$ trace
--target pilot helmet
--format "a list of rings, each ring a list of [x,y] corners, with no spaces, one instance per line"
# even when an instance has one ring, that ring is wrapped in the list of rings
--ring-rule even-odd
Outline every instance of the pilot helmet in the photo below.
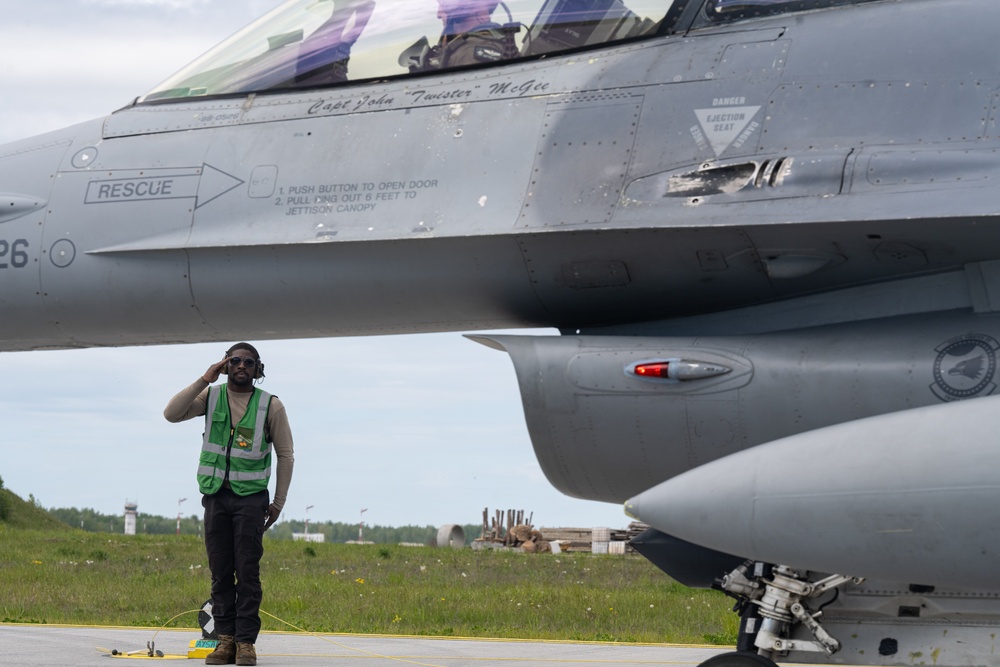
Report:
[[[447,14],[449,18],[456,18],[478,14],[482,11],[491,16],[499,4],[499,0],[438,0],[439,6],[441,11]]]

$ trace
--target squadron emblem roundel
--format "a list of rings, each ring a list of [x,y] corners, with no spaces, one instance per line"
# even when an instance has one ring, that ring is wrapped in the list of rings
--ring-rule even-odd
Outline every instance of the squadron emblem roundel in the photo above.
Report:
[[[1000,346],[997,340],[985,334],[965,334],[944,342],[935,349],[937,356],[933,365],[933,383],[929,388],[941,401],[952,401],[992,394],[996,388],[994,381],[997,366],[996,353]]]

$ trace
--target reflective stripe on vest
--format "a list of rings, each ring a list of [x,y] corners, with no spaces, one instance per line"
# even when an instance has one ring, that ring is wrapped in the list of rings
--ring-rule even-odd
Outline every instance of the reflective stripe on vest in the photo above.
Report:
[[[201,493],[214,494],[222,487],[228,466],[228,477],[232,490],[239,495],[248,495],[267,488],[271,470],[271,444],[265,436],[265,426],[271,395],[255,387],[247,406],[246,412],[238,424],[232,425],[228,399],[228,386],[224,385],[210,387],[206,407],[206,424],[197,476]]]

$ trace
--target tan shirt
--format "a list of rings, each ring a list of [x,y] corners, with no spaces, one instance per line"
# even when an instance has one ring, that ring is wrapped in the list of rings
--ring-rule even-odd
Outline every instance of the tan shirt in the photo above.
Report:
[[[285,409],[279,398],[272,395],[265,426],[265,432],[272,442],[277,461],[276,468],[276,488],[271,502],[281,511],[286,501],[294,465],[293,440]],[[168,421],[176,423],[205,415],[207,410],[208,383],[200,378],[173,397],[168,403],[163,414]],[[244,415],[252,393],[227,391],[232,422],[237,424]]]

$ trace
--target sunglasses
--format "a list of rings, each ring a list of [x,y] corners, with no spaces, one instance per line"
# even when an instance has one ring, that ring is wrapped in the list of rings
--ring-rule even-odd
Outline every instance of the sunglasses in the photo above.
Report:
[[[234,356],[229,358],[229,363],[230,367],[235,368],[239,367],[241,363],[248,368],[253,368],[257,365],[257,360],[253,358],[247,357],[238,357]]]

